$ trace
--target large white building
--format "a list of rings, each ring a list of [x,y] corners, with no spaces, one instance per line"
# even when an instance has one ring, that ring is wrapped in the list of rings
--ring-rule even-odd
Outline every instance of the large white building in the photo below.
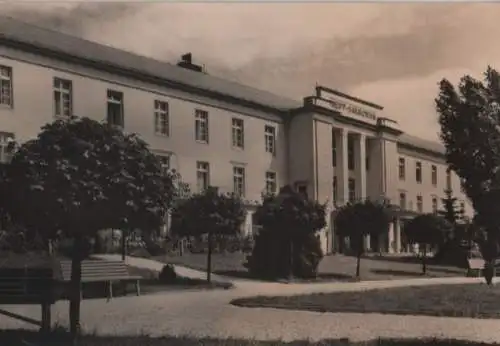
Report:
[[[461,191],[458,177],[448,173],[442,145],[406,135],[395,121],[385,118],[381,106],[320,86],[300,102],[206,74],[186,56],[180,64],[173,65],[0,16],[0,142],[3,149],[9,138],[23,141],[35,137],[45,123],[72,115],[112,122],[123,127],[125,131],[139,133],[163,159],[165,165],[178,171],[194,191],[210,185],[218,186],[222,191],[237,191],[248,201],[249,211],[245,228],[252,229],[252,211],[264,190],[276,191],[281,185],[290,184],[314,199],[328,203],[329,211],[328,225],[321,236],[324,250],[331,253],[339,244],[332,225],[335,208],[349,200],[385,198],[402,209],[385,238],[381,242],[383,251],[398,252],[405,248],[400,226],[402,220],[420,212],[431,212],[440,206],[445,189],[451,188],[462,203],[468,215],[472,214],[471,206]]]

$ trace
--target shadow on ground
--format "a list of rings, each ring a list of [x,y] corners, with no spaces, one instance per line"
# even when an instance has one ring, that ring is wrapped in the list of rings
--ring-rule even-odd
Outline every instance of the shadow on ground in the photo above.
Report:
[[[341,282],[350,281],[357,281],[351,275],[339,273],[318,273],[317,278],[305,279],[299,279],[295,278],[291,281],[298,282],[313,282],[336,281],[343,281]],[[247,271],[225,270],[218,270],[213,273],[215,274],[233,278],[237,278],[265,282],[275,282],[279,280],[269,280],[257,278],[251,274]]]
[[[423,273],[419,272],[413,272],[401,270],[383,269],[372,269],[371,272],[378,275],[396,276],[409,277],[431,277],[435,276],[429,273],[428,273],[424,275]]]
[[[458,346],[491,346],[500,344],[490,344],[467,341],[455,340],[417,339],[382,339],[363,342],[351,342],[347,339],[332,339],[315,342],[307,341],[301,341],[285,342],[276,340],[266,341],[249,340],[227,339],[199,339],[184,337],[168,337],[154,338],[146,336],[123,336],[119,337],[83,336],[78,340],[78,346],[134,346],[138,345],[145,346],[217,346],[277,346],[281,345],[292,346],[406,346],[417,346],[421,345],[436,346],[449,346],[453,345]],[[17,346],[61,346],[71,345],[71,341],[66,332],[59,331],[43,336],[39,332],[20,330],[2,330],[0,333],[0,345]]]

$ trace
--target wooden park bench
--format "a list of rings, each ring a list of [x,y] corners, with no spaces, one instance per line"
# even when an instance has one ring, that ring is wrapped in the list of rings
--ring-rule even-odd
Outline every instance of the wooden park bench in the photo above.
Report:
[[[46,331],[50,330],[51,324],[51,305],[55,303],[56,299],[55,282],[52,268],[0,268],[0,305],[16,305],[27,304],[31,305],[35,304],[41,306],[41,322],[33,319],[15,314],[1,309],[0,313],[6,316],[24,321],[33,324],[41,326],[42,331]]]
[[[107,284],[107,298],[109,299],[113,298],[113,284],[117,282],[123,284],[126,293],[127,284],[132,281],[135,285],[136,294],[140,296],[140,280],[143,278],[139,276],[131,276],[128,271],[127,267],[124,262],[120,261],[98,260],[84,260],[82,263],[82,273],[81,277],[82,287],[87,283],[91,283],[102,282]],[[69,284],[71,280],[71,260],[60,260],[61,268],[62,283]]]
[[[479,258],[471,258],[467,259],[468,266],[466,274],[467,276],[472,275],[476,275],[474,276],[480,277],[482,272],[484,268],[485,262],[483,259]]]

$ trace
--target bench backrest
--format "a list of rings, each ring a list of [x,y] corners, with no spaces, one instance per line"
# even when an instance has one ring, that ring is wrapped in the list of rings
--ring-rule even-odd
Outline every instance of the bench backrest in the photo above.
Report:
[[[470,269],[480,269],[484,268],[485,261],[482,259],[476,258],[472,258],[474,259],[468,259],[468,265]]]
[[[96,260],[82,260],[82,282],[89,281],[103,280],[117,278],[122,278],[130,276],[127,267],[124,262],[120,261]],[[63,281],[71,281],[71,260],[63,260],[60,262],[61,266],[61,273]]]
[[[53,292],[54,284],[52,268],[0,268],[0,304],[36,304],[44,302],[53,302]]]

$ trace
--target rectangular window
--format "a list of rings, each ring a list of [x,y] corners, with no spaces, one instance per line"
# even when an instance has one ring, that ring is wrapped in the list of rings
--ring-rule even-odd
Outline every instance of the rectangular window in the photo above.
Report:
[[[336,203],[338,199],[338,187],[337,176],[334,176],[333,179],[333,202]]]
[[[275,172],[266,172],[266,177],[265,175],[266,181],[266,193],[269,194],[275,194],[277,191],[277,177]]]
[[[276,130],[274,126],[265,125],[265,148],[266,152],[270,153],[274,155],[275,155],[276,151]]]
[[[347,148],[348,154],[348,170],[354,170],[355,168],[355,160],[354,145],[354,141],[352,137],[348,137],[347,146],[349,147]]]
[[[401,180],[405,180],[405,158],[400,157],[399,160],[399,179]]]
[[[352,178],[348,180],[348,197],[350,202],[355,202],[356,198],[355,183],[355,179],[352,179]]]
[[[244,149],[244,123],[243,119],[236,118],[232,118],[232,143],[233,147]]]
[[[124,128],[124,110],[123,93],[121,92],[108,89],[107,92],[107,123],[113,125]]]
[[[12,68],[7,66],[0,65],[0,105],[12,107],[13,105],[13,93],[12,72]]]
[[[197,109],[195,111],[195,140],[199,142],[206,143],[210,142],[209,141],[209,135],[208,112],[203,110]]]
[[[422,163],[419,161],[417,161],[416,164],[416,168],[415,172],[416,180],[417,183],[422,183]]]
[[[233,166],[233,190],[235,194],[242,197],[245,196],[245,168],[240,166]]]
[[[167,173],[170,169],[170,155],[157,155],[157,157],[160,162],[162,174],[166,175]]]
[[[424,212],[423,211],[423,197],[421,195],[417,195],[417,211],[420,213]]]
[[[169,106],[167,102],[158,100],[154,100],[154,108],[155,130],[155,134],[163,136],[169,136]]]
[[[332,167],[336,167],[337,165],[337,139],[336,132],[334,131],[332,131]]]
[[[407,208],[406,193],[404,192],[400,192],[399,197],[399,205],[402,210],[406,210]]]
[[[6,163],[10,162],[12,154],[12,150],[9,146],[15,139],[14,133],[0,132],[0,162],[5,163]]]
[[[308,199],[308,188],[306,183],[296,183],[296,189],[298,193],[302,195],[305,199]]]
[[[209,163],[207,162],[202,162],[198,161],[197,164],[197,186],[198,192],[202,192],[206,190],[209,186],[210,182],[210,178]]]
[[[438,181],[437,172],[437,167],[436,165],[432,165],[431,168],[431,175],[432,185],[435,186],[437,185],[437,179]]]
[[[446,189],[448,190],[452,190],[452,182],[451,175],[451,171],[448,167],[447,171],[446,182]]]
[[[58,78],[54,78],[53,81],[54,105],[54,115],[57,117],[62,117],[67,118],[72,115],[72,81]]]
[[[436,196],[433,196],[432,199],[432,211],[433,213],[437,213],[438,209],[438,200]]]

